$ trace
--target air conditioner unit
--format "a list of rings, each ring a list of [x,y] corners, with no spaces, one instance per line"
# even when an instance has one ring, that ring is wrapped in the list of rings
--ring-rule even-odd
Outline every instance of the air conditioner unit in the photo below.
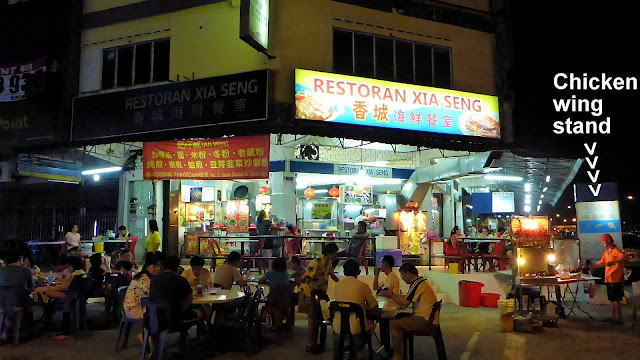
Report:
[[[259,188],[257,183],[250,182],[246,183],[237,182],[232,185],[230,196],[230,200],[238,200],[253,199],[259,193]]]
[[[15,169],[15,163],[14,163],[6,161],[4,162],[0,162],[0,182],[8,182],[13,180],[13,177]]]

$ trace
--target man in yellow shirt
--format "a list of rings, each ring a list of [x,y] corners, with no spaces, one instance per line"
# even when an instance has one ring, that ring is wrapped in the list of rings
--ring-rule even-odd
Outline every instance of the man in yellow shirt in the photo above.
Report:
[[[211,275],[208,269],[204,269],[205,262],[204,258],[199,256],[193,256],[190,260],[190,264],[191,268],[183,272],[182,276],[188,280],[191,287],[196,289],[197,285],[202,285],[206,288],[210,287],[211,283]]]
[[[618,325],[624,324],[621,317],[621,302],[624,295],[624,263],[626,260],[625,254],[614,244],[614,240],[610,234],[603,234],[600,240],[605,249],[602,257],[600,263],[589,266],[592,269],[605,267],[605,282],[607,289],[608,298],[612,305],[612,323]]]
[[[433,289],[426,279],[420,277],[417,268],[412,264],[408,263],[404,263],[400,268],[401,277],[405,283],[410,284],[407,296],[395,294],[389,290],[382,290],[379,295],[391,299],[402,307],[407,307],[411,304],[413,311],[412,316],[395,319],[390,322],[391,335],[394,352],[392,360],[403,360],[403,339],[405,334],[419,334],[429,330],[429,320],[433,306],[437,301],[437,297]],[[433,324],[439,324],[439,316],[434,316]]]

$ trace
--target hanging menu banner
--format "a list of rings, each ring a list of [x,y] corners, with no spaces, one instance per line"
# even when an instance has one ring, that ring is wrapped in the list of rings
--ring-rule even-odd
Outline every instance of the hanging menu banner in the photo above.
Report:
[[[203,180],[260,179],[269,179],[269,171],[270,136],[235,137],[201,140],[185,140],[144,143],[143,148],[144,179],[199,179]]]
[[[500,124],[498,98],[493,96],[408,84],[306,70],[295,69],[295,103],[297,119],[322,121],[327,122],[436,133],[491,138],[500,138]]]
[[[181,129],[262,120],[267,119],[268,70],[259,70],[250,72],[168,84],[82,97],[74,98],[73,111],[72,140],[94,139]]]

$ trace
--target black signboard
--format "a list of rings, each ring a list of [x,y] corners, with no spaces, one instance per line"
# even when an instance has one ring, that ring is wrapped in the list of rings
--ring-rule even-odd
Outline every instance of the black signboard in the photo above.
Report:
[[[75,141],[104,138],[224,124],[262,120],[267,118],[269,75],[268,69],[250,72],[142,88],[103,94],[75,98],[73,104],[73,120],[71,140]]]
[[[55,126],[58,116],[55,110],[42,104],[35,104],[32,102],[24,101],[13,103],[0,103],[0,139],[2,147],[20,147],[51,142],[55,139]]]

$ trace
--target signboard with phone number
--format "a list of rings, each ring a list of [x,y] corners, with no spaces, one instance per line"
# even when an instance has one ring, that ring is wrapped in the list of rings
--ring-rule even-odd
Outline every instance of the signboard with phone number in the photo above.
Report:
[[[30,75],[38,72],[42,72],[46,71],[46,60],[39,60],[29,63],[9,66],[5,67],[0,65],[0,102],[7,102],[18,101],[26,99],[24,88],[25,83],[27,82]]]

